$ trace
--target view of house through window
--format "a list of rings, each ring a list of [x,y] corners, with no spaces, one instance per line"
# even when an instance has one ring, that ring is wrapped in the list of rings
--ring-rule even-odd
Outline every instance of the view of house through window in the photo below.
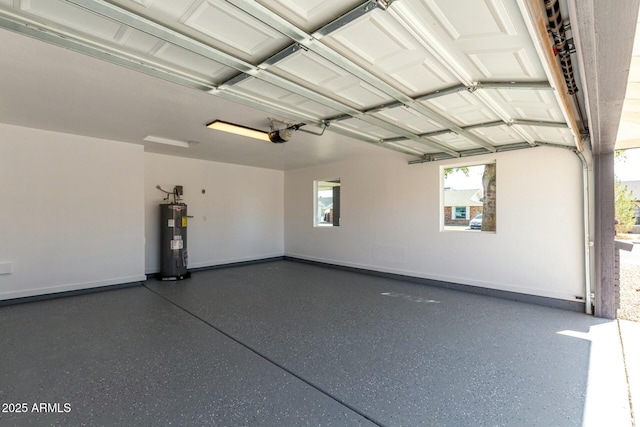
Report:
[[[496,163],[490,163],[486,164],[452,167],[443,169],[444,181],[442,215],[443,221],[442,230],[475,230],[496,232]]]
[[[340,192],[341,186],[340,179],[333,179],[331,180],[323,180],[314,182],[315,193],[314,226],[340,226]]]

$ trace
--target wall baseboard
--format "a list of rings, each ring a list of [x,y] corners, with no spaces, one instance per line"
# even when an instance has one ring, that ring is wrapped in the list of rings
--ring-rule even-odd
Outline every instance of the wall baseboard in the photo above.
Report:
[[[218,264],[208,266],[204,266],[195,268],[190,268],[187,270],[191,273],[202,271],[206,271],[248,265],[264,263],[283,260],[286,258],[283,255],[250,260],[238,261],[228,263]],[[158,278],[159,272],[156,272],[147,274],[147,279],[154,279]]]
[[[585,312],[585,303],[578,301],[571,301],[554,298],[488,288],[430,279],[394,273],[384,272],[361,268],[348,266],[284,255],[283,259],[290,261],[303,263],[341,270],[360,273],[374,276],[410,282],[430,286],[439,287],[469,293],[494,297],[533,304],[572,311],[581,312]]]
[[[572,311],[585,312],[585,303],[578,301],[570,301],[547,297],[519,293],[437,280],[354,267],[284,255],[280,256],[228,263],[190,269],[189,272],[205,271],[265,263],[283,260],[302,263],[340,270],[364,274],[408,282],[454,290],[469,293],[494,297]],[[52,299],[132,287],[142,285],[142,281],[129,283],[111,285],[31,296],[9,299],[0,301],[0,307],[8,305]],[[157,278],[159,273],[151,273],[146,276],[147,280]]]
[[[132,282],[128,283],[125,283],[101,286],[88,288],[64,291],[48,293],[44,294],[14,298],[4,300],[0,300],[0,307],[18,304],[62,298],[87,294],[102,292],[127,288],[141,286],[143,282]]]

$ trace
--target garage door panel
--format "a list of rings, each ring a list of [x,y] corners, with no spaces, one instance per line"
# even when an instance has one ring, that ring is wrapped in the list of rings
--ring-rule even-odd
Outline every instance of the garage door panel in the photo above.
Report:
[[[391,97],[378,89],[366,83],[334,64],[314,53],[303,50],[299,50],[270,67],[269,71],[324,95],[329,98],[338,100],[354,108],[362,110],[374,107],[392,101]]]
[[[350,58],[359,65],[365,68],[396,88],[412,96],[430,92],[450,86],[458,82],[455,76],[446,70],[415,37],[408,32],[401,23],[385,12],[376,10],[348,24],[327,36],[322,38],[322,42]]]

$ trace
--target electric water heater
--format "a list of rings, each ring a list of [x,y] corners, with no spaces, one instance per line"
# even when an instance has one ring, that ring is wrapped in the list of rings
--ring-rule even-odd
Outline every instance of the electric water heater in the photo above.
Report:
[[[161,252],[161,265],[160,278],[163,280],[180,280],[189,277],[187,269],[188,262],[187,241],[187,205],[183,203],[171,203],[167,204],[160,204],[161,217],[161,240],[160,244]]]

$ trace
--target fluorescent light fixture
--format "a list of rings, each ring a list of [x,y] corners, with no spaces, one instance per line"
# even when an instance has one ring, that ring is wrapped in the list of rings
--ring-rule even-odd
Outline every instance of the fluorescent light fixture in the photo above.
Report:
[[[187,148],[190,146],[190,142],[163,138],[149,135],[143,139],[145,141],[175,146]]]
[[[270,142],[269,133],[262,131],[238,125],[222,121],[217,120],[207,125],[208,128],[251,138],[258,139],[263,141]]]

